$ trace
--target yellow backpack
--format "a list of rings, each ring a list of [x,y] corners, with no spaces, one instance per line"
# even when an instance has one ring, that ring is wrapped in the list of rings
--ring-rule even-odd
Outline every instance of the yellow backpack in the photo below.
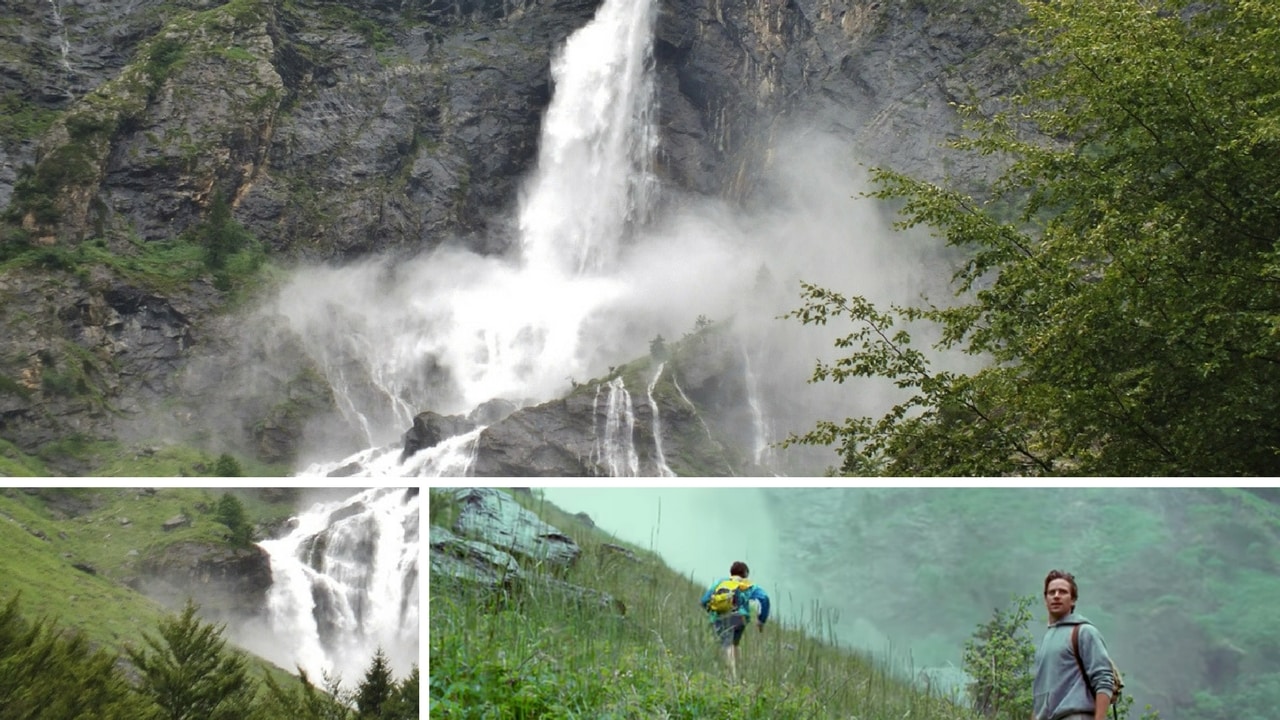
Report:
[[[742,595],[744,591],[751,587],[751,583],[744,579],[731,577],[717,584],[713,591],[708,606],[709,610],[718,614],[726,614],[737,610],[744,602]]]

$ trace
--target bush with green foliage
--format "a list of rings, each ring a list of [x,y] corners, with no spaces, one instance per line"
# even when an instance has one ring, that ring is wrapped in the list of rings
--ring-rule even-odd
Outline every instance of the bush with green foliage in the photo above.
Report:
[[[989,118],[967,108],[975,134],[956,143],[963,149],[1012,161],[981,200],[950,186],[925,182],[885,169],[874,171],[877,198],[902,202],[900,227],[927,225],[967,257],[955,276],[955,303],[881,309],[866,300],[809,285],[794,317],[811,325],[848,319],[856,328],[836,342],[848,356],[818,366],[814,379],[841,382],[859,377],[888,378],[909,396],[883,416],[822,423],[794,441],[838,446],[845,473],[949,474],[1280,475],[1280,418],[1272,400],[1280,391],[1280,254],[1274,229],[1280,226],[1280,131],[1280,3],[1252,0],[1227,3],[1074,0],[1024,4],[1031,21],[1022,36],[1040,74],[1028,85],[987,105],[1006,108]],[[903,328],[920,321],[940,328],[940,350],[984,358],[984,368],[971,372],[937,369]]]
[[[1032,677],[1035,647],[1026,627],[1031,618],[1031,607],[1036,600],[1032,595],[1014,598],[1012,609],[1006,610],[996,609],[991,620],[979,626],[970,640],[965,643],[962,668],[971,679],[968,690],[975,711],[988,718],[1022,720],[1030,716],[1033,708]]]
[[[231,543],[238,547],[246,547],[251,544],[253,529],[243,505],[237,497],[226,491],[219,499],[216,511],[216,521],[229,528]]]

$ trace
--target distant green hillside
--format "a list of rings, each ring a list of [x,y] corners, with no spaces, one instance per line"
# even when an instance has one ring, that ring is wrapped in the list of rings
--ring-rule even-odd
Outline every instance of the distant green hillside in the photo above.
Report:
[[[235,564],[250,558],[246,573],[261,581],[264,559],[248,546],[249,533],[276,525],[293,514],[297,491],[258,489],[231,490],[171,488],[0,488],[0,720],[180,720],[407,720],[419,718],[417,667],[404,677],[393,677],[386,655],[379,651],[369,658],[364,678],[344,686],[327,678],[300,678],[255,656],[235,649],[219,625],[198,618],[197,605],[216,614],[246,601],[261,602],[256,593],[230,593],[218,582],[182,608],[165,608],[131,588],[147,582],[147,568],[176,559],[175,572],[220,575],[220,561]]]
[[[813,608],[803,626],[770,621],[763,634],[749,628],[742,645],[742,684],[729,683],[706,618],[696,605],[705,587],[672,570],[653,554],[620,541],[540,500],[517,494],[521,502],[576,541],[583,551],[576,564],[559,579],[606,593],[625,604],[625,616],[539,589],[532,582],[506,593],[485,592],[434,576],[430,584],[430,716],[448,718],[768,718],[773,720],[824,718],[970,720],[971,712],[909,685],[869,658],[833,646],[821,608]],[[430,499],[431,524],[448,526],[457,510],[443,494],[434,491]],[[604,547],[608,543],[627,547],[639,561]]]
[[[119,652],[127,642],[138,643],[144,631],[154,633],[158,621],[169,611],[123,583],[136,576],[141,563],[179,541],[224,544],[228,529],[214,520],[220,490],[175,488],[159,489],[89,488],[32,489],[0,489],[0,574],[6,594],[18,591],[25,614],[54,620],[61,626],[80,630],[91,642]],[[265,502],[255,495],[241,494],[251,521],[273,520],[291,513],[289,501]],[[182,513],[193,519],[191,525],[165,532],[162,523]]]

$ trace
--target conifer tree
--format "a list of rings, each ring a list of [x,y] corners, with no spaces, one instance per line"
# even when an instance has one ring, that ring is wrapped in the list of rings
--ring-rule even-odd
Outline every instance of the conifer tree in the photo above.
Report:
[[[252,527],[247,518],[247,514],[240,500],[230,493],[224,493],[218,501],[216,516],[218,522],[228,527],[231,531],[231,542],[238,547],[247,547],[252,541]]]
[[[21,718],[28,720],[148,720],[158,717],[155,706],[134,694],[116,664],[114,655],[103,650],[91,650],[81,635],[59,631],[42,620],[28,622],[20,615],[18,597],[14,595],[0,612],[0,718]]]
[[[390,699],[383,708],[382,720],[416,720],[421,717],[419,707],[419,685],[420,675],[418,667],[415,665],[409,674],[395,689]]]
[[[197,606],[189,599],[181,615],[160,622],[159,637],[143,635],[147,649],[127,648],[128,656],[143,676],[139,693],[152,699],[161,709],[164,720],[243,720],[253,715],[255,687],[247,673],[245,659],[225,649],[221,626],[206,625],[196,617]]]
[[[396,688],[387,657],[379,646],[370,665],[356,691],[356,703],[359,719],[382,720],[384,707],[388,704]]]
[[[325,676],[324,687],[316,687],[303,669],[299,667],[299,686],[295,691],[282,688],[270,675],[264,677],[267,693],[261,705],[262,716],[266,718],[289,718],[293,720],[351,720],[354,714],[345,703],[346,699],[338,681]]]

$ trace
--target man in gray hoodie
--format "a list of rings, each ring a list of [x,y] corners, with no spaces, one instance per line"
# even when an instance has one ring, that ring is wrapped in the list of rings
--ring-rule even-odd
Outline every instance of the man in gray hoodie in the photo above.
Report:
[[[1035,654],[1033,691],[1034,701],[1032,720],[1105,720],[1115,686],[1113,668],[1101,633],[1085,618],[1074,613],[1079,590],[1072,574],[1053,569],[1045,578],[1044,597],[1049,616],[1048,628]],[[1073,649],[1072,633],[1078,626],[1079,663]]]

